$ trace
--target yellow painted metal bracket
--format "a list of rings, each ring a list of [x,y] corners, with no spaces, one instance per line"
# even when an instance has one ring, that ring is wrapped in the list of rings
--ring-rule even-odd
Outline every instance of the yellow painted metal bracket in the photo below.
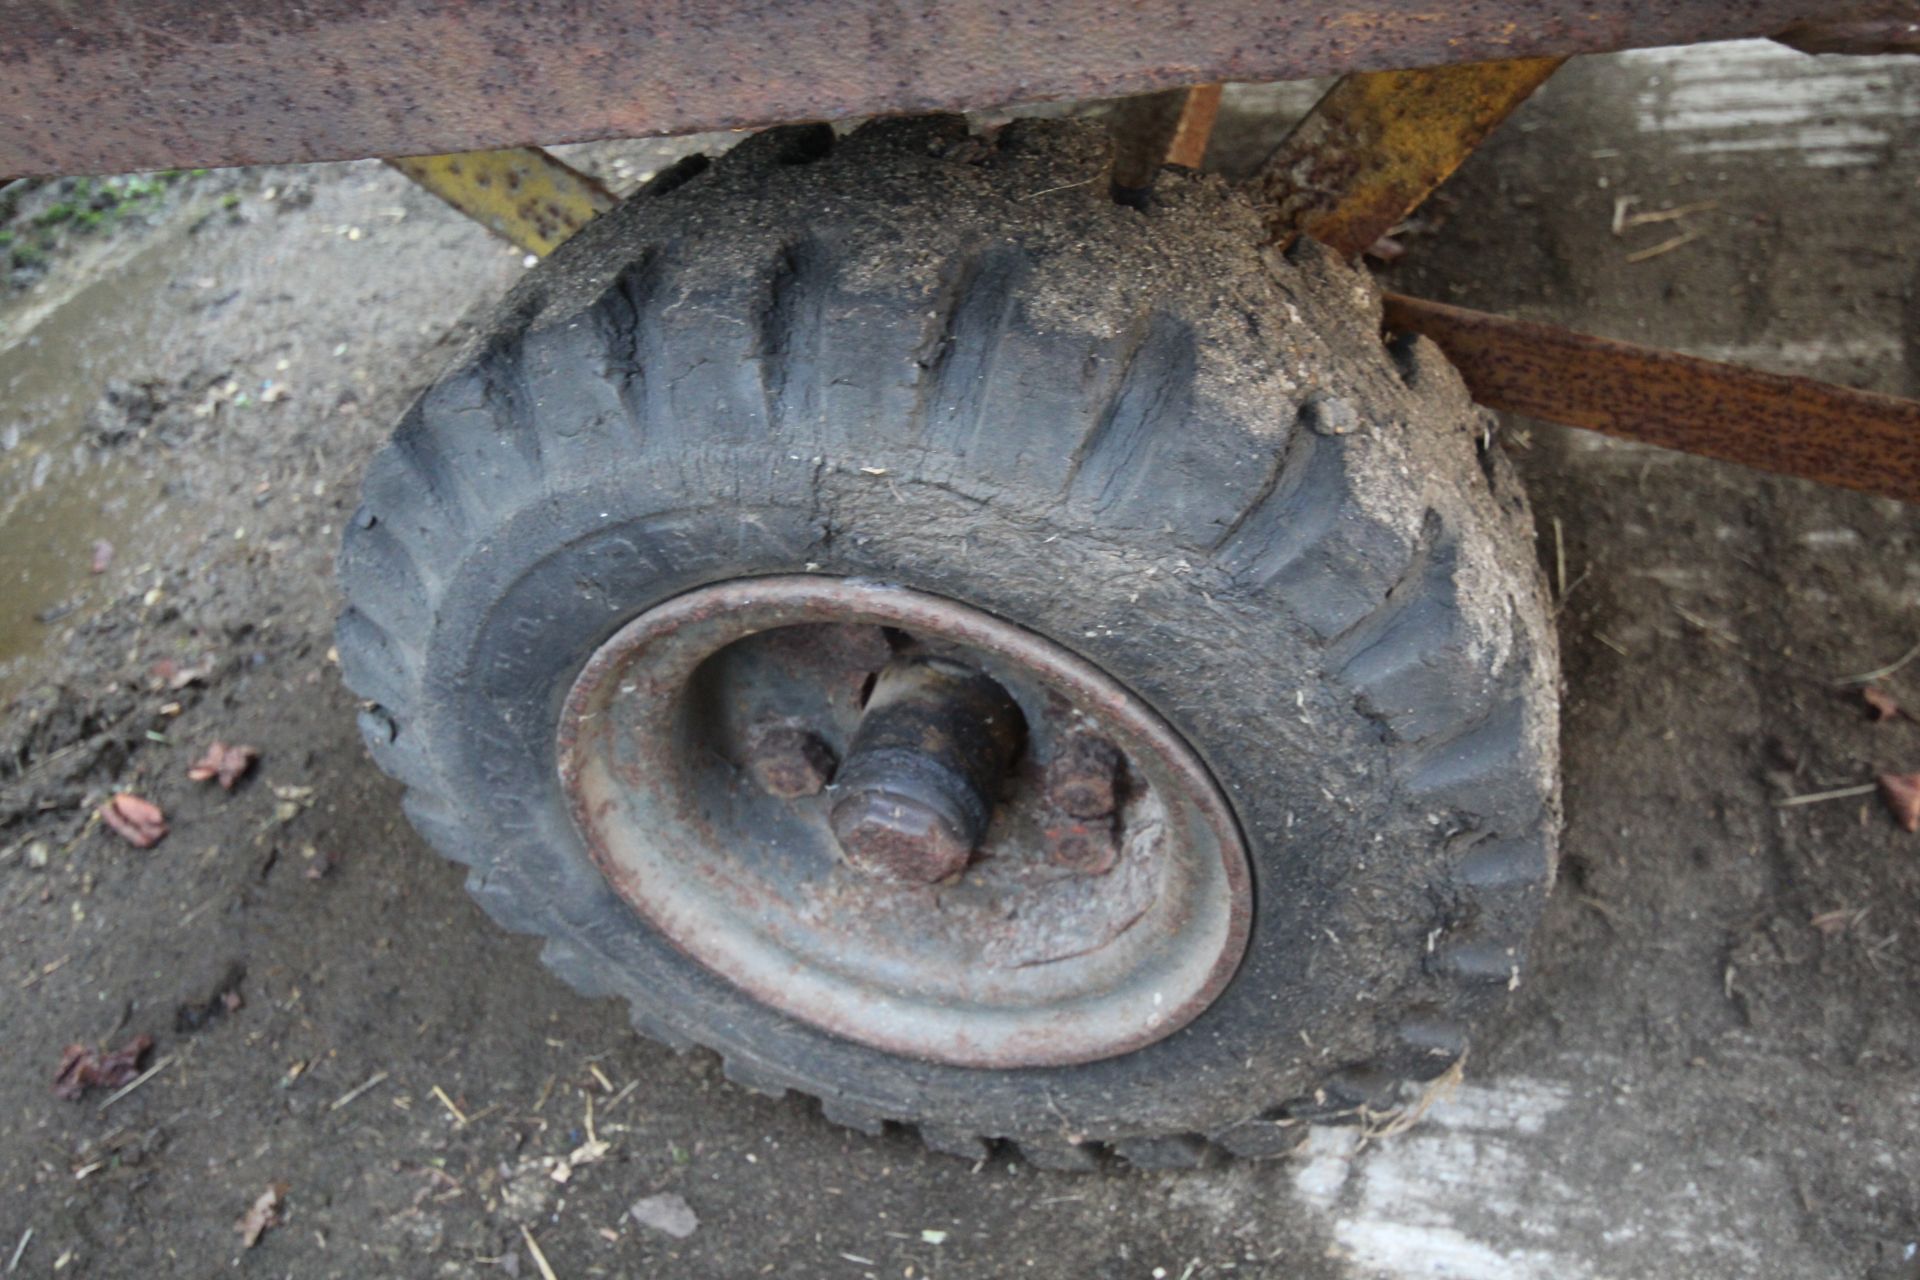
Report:
[[[526,251],[544,257],[600,214],[612,208],[617,200],[602,184],[536,147],[388,159],[389,164],[457,209]]]
[[[1534,58],[1415,70],[1351,74],[1336,83],[1278,147],[1249,186],[1274,243],[1284,245],[1303,233],[1356,257],[1424,201],[1514,109],[1529,97],[1565,60],[1560,58]]]

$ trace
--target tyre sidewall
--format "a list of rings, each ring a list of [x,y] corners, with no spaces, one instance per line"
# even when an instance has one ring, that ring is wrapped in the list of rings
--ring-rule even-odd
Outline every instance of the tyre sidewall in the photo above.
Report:
[[[1243,591],[1207,570],[1147,558],[1139,548],[1006,490],[970,493],[895,477],[963,472],[961,460],[863,458],[857,467],[797,453],[713,448],[636,460],[596,485],[549,495],[502,520],[449,578],[430,644],[422,727],[448,796],[480,798],[459,817],[477,894],[507,925],[553,937],[592,974],[582,985],[623,995],[682,1034],[802,1089],[853,1100],[875,1113],[995,1135],[1056,1131],[1097,1139],[1176,1131],[1208,1133],[1247,1118],[1250,1103],[1308,1094],[1330,1071],[1377,1060],[1395,1022],[1415,1014],[1431,993],[1417,956],[1436,909],[1435,820],[1394,794],[1387,742],[1318,667],[1322,647],[1275,600]],[[575,676],[596,647],[645,609],[708,583],[792,572],[878,579],[947,596],[1025,625],[1097,663],[1163,714],[1215,772],[1237,813],[1253,860],[1256,912],[1247,957],[1226,992],[1193,1023],[1154,1045],[1122,1057],[1073,1067],[986,1072],[908,1060],[828,1035],[762,1006],[675,950],[608,888],[574,827],[559,782],[554,746],[561,705]]]

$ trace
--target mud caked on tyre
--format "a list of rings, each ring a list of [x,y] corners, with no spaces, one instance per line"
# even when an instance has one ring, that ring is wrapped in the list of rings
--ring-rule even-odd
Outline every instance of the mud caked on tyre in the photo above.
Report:
[[[831,1118],[866,1129],[906,1121],[944,1150],[1008,1138],[1042,1165],[1082,1165],[1105,1147],[1152,1166],[1286,1150],[1304,1120],[1354,1112],[1455,1063],[1474,1014],[1509,990],[1554,871],[1557,816],[1555,660],[1524,501],[1454,372],[1422,340],[1387,349],[1370,280],[1313,247],[1263,254],[1253,211],[1219,180],[1168,172],[1143,211],[1107,198],[1105,135],[1075,123],[1018,123],[985,143],[948,118],[873,124],[837,141],[820,128],[761,133],[697,175],[641,193],[587,228],[526,278],[373,462],[340,561],[347,601],[337,645],[373,756],[407,787],[406,812],[504,926],[545,936],[547,962],[585,992],[625,997],[646,1034],[717,1051],[737,1082],[818,1096]],[[885,717],[925,713],[915,738]]]

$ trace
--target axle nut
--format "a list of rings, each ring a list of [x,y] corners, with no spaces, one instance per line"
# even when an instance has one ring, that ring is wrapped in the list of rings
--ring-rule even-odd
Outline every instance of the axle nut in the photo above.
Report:
[[[867,792],[848,797],[832,810],[831,826],[849,863],[862,871],[895,879],[924,884],[936,883],[965,869],[971,857],[973,845],[931,806],[907,798]]]
[[[898,657],[879,673],[837,781],[829,822],[849,864],[862,871],[920,883],[934,883],[963,870],[987,829],[1002,778],[1024,739],[1024,719],[1010,695],[986,674],[942,658]]]

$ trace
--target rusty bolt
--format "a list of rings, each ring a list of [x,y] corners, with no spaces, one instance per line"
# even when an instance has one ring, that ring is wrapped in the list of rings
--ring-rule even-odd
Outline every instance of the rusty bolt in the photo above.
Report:
[[[863,871],[927,884],[942,880],[964,868],[987,829],[999,783],[1024,738],[1024,721],[1013,698],[986,674],[941,658],[898,657],[879,673],[837,782],[829,821],[850,865]]]
[[[831,815],[831,825],[849,863],[862,870],[905,881],[934,884],[966,868],[974,845],[932,806],[908,798],[863,792],[836,806]]]
[[[1084,820],[1104,818],[1114,813],[1118,804],[1117,790],[1122,760],[1120,752],[1107,740],[1090,734],[1077,734],[1067,739],[1056,751],[1047,768],[1046,781],[1048,798],[1055,808],[1070,817]]]
[[[746,762],[749,771],[763,791],[778,798],[791,799],[819,794],[831,780],[837,761],[834,749],[818,735],[802,727],[783,724],[762,726],[750,739]]]
[[[1119,852],[1117,836],[1111,818],[1088,821],[1070,821],[1048,826],[1044,831],[1049,859],[1055,865],[1084,875],[1103,875],[1110,871],[1117,862]]]

